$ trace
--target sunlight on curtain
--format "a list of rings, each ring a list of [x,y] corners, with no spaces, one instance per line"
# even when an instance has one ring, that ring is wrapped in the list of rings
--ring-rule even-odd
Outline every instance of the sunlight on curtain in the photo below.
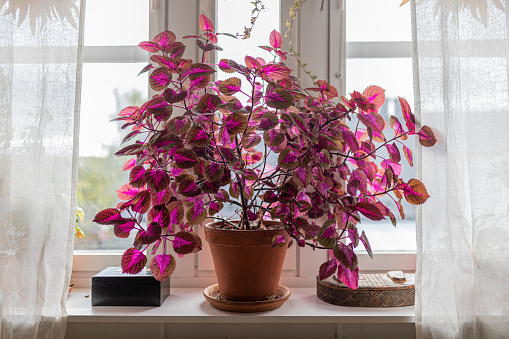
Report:
[[[509,76],[508,1],[493,0],[483,1],[451,0],[443,1],[412,1],[414,44],[414,61],[416,104],[419,120],[433,128],[442,141],[433,148],[422,150],[420,162],[421,178],[426,184],[431,197],[422,208],[421,222],[418,231],[418,265],[416,293],[416,325],[418,338],[506,338],[509,333],[509,290],[507,286],[509,279],[509,135]]]
[[[0,2],[0,314],[0,338],[64,338],[66,317],[65,305],[72,266],[73,236],[76,208],[77,187],[76,168],[82,57],[82,20],[84,13],[84,1],[74,0],[42,1],[5,0]]]

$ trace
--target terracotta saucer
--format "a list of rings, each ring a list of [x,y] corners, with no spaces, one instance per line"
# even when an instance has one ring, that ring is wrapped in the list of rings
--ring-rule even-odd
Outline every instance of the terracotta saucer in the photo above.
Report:
[[[229,301],[221,298],[219,294],[219,288],[217,283],[206,288],[203,293],[207,301],[214,307],[221,310],[232,312],[237,312],[246,313],[268,311],[280,307],[283,303],[287,301],[291,294],[290,289],[283,285],[279,285],[276,296],[273,300],[246,302],[234,301]]]

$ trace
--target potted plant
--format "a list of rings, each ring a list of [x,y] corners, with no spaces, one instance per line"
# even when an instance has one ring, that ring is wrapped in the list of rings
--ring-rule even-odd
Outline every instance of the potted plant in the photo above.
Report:
[[[123,169],[130,171],[129,181],[118,193],[124,201],[115,208],[108,208],[98,213],[93,221],[102,224],[111,224],[117,237],[128,237],[131,231],[137,231],[134,246],[126,250],[122,258],[122,268],[125,273],[138,273],[148,261],[143,251],[153,244],[153,253],[159,247],[172,247],[180,256],[201,250],[201,240],[192,228],[209,218],[220,220],[205,227],[206,238],[211,242],[213,255],[223,253],[229,261],[226,267],[218,267],[219,261],[215,258],[220,293],[233,300],[258,300],[276,292],[286,247],[293,240],[299,245],[331,250],[332,259],[320,266],[319,275],[322,279],[337,271],[339,279],[352,288],[356,288],[358,277],[356,248],[361,242],[371,256],[371,250],[365,232],[359,233],[356,226],[364,216],[372,220],[389,219],[396,222],[393,212],[379,200],[382,195],[391,195],[403,217],[401,199],[416,205],[424,203],[428,197],[425,186],[416,178],[405,182],[400,176],[402,154],[412,166],[412,151],[401,143],[416,133],[422,146],[432,146],[436,141],[431,129],[425,125],[417,133],[414,117],[407,102],[400,98],[405,127],[395,116],[388,123],[377,113],[385,98],[384,90],[376,85],[339,99],[337,89],[321,79],[312,88],[301,88],[291,69],[277,59],[286,60],[288,54],[281,50],[283,37],[275,30],[269,35],[270,46],[260,46],[270,54],[270,60],[246,56],[242,63],[228,59],[221,59],[216,66],[232,76],[224,81],[213,81],[214,65],[206,63],[207,54],[219,49],[213,23],[202,14],[199,21],[202,34],[183,38],[195,40],[203,55],[199,61],[184,58],[185,47],[171,31],[162,32],[151,41],[140,43],[140,47],[152,53],[151,62],[142,72],[150,72],[150,86],[158,93],[140,107],[130,106],[121,111],[118,117],[130,131],[122,141],[127,144],[116,155],[130,157]],[[176,259],[165,252],[152,258],[149,266],[157,280],[167,279],[175,269]],[[248,283],[257,275],[266,281],[269,269],[275,274],[268,287],[242,294],[229,288],[259,285],[263,282]],[[227,220],[217,215],[226,203],[238,209],[239,221]],[[277,166],[270,167],[266,161],[271,154],[277,155]],[[240,249],[239,246],[261,247],[268,251]],[[385,138],[384,129],[393,129],[394,137]],[[389,156],[385,159],[378,154],[380,149],[387,149]],[[265,260],[268,267],[249,275],[261,266]],[[228,274],[235,260],[241,265]],[[241,83],[249,84],[249,91],[242,90]],[[235,253],[225,252],[229,242]],[[272,259],[270,252],[280,256]]]

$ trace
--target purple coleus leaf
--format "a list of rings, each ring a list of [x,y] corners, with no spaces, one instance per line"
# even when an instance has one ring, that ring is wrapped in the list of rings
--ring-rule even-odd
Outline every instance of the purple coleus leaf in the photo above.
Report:
[[[162,227],[160,226],[162,225],[157,222],[153,221],[149,225],[146,230],[140,230],[137,235],[136,237],[136,241],[141,244],[150,244],[154,242],[160,238],[162,231]]]
[[[417,133],[419,137],[419,142],[422,146],[427,147],[432,147],[437,141],[434,134],[433,130],[429,127],[427,126],[423,126],[419,132]]]
[[[322,264],[321,265],[319,269],[319,280],[323,280],[331,276],[336,272],[338,265],[337,261],[334,257],[332,259]]]
[[[290,75],[292,70],[284,65],[285,64],[275,63],[271,63],[261,67],[262,71],[261,70],[260,74],[264,80],[271,80],[275,81],[284,79]]]
[[[201,242],[200,238],[196,233],[192,232],[184,231],[179,231],[175,236],[173,243],[173,247],[176,253],[183,255],[191,253],[195,253],[201,250]]]
[[[121,224],[127,221],[128,219],[122,217],[120,212],[118,209],[112,208],[108,208],[97,213],[93,221],[99,224],[106,225],[110,225]]]
[[[128,238],[130,234],[130,233],[134,228],[136,224],[134,220],[135,219],[127,219],[127,221],[121,224],[114,225],[114,233],[117,237],[122,238]]]
[[[183,195],[184,196],[189,197],[193,197],[198,195],[202,192],[200,188],[193,180],[189,179],[185,179],[179,183],[178,189],[178,193]]]
[[[250,210],[247,210],[247,214],[248,218],[249,221],[253,221],[258,219],[258,215]]]
[[[179,150],[175,152],[174,160],[177,167],[183,169],[194,167],[198,162],[198,159],[196,155],[192,150],[188,149],[179,149]]]
[[[174,201],[169,204],[168,204],[167,208],[169,213],[169,224],[172,225],[176,225],[180,224],[183,220],[184,216],[184,209],[181,201]]]
[[[162,169],[154,168],[156,169],[151,169],[145,172],[145,179],[147,184],[150,188],[156,192],[161,192],[167,188],[171,180],[170,176]]]
[[[162,67],[158,68],[152,72],[149,78],[150,84],[153,90],[158,92],[163,90],[171,81],[171,75],[168,70]]]
[[[390,158],[391,161],[395,163],[399,163],[401,159],[401,155],[399,150],[396,144],[394,143],[392,144],[387,144],[385,145],[389,154]]]
[[[172,48],[171,48],[176,39],[176,37],[174,33],[170,31],[163,31],[154,37],[153,42],[157,44],[158,48],[162,51],[166,53],[170,52]]]
[[[390,168],[398,177],[401,173],[401,171],[402,167],[401,164],[394,162],[388,159],[386,159],[381,162],[381,167],[385,169]]]
[[[151,209],[150,210],[148,214],[148,220],[159,223],[163,228],[168,227],[170,220],[170,215],[166,206],[162,205],[157,205],[159,206],[155,206]]]
[[[223,124],[222,127],[224,127],[227,131],[227,133],[231,135],[235,135],[243,132],[247,126],[247,118],[241,113],[232,113],[225,119]]]
[[[403,152],[407,161],[412,168],[413,166],[413,159],[412,150],[409,148],[405,146],[403,146]]]
[[[290,169],[290,170],[295,169],[298,165],[298,160],[301,154],[297,152],[287,148],[281,152],[280,153],[278,157],[278,165],[282,168],[287,170]]]
[[[371,220],[377,221],[380,220],[384,219],[384,217],[382,213],[378,208],[378,207],[373,204],[366,202],[360,201],[362,202],[358,202],[355,206],[355,209],[361,213],[363,215]]]
[[[273,237],[272,242],[272,246],[275,247],[283,247],[287,245],[286,237],[283,235],[277,235]]]
[[[136,274],[140,272],[146,264],[147,260],[146,256],[140,251],[135,248],[128,248],[124,253],[121,260],[121,265],[123,273]]]
[[[141,213],[143,214],[147,212],[150,207],[150,193],[146,190],[144,190],[137,194],[133,200],[133,204],[131,205],[131,209],[136,212]]]
[[[399,136],[405,133],[403,127],[399,121],[395,116],[391,116],[390,120],[390,124],[391,128],[393,128],[395,136]],[[403,139],[404,141],[404,138]]]
[[[290,92],[285,89],[281,88],[276,88],[267,92],[265,95],[264,99],[267,105],[267,106],[278,109],[283,109],[287,108],[293,104],[294,99]]]
[[[402,112],[403,117],[406,123],[407,128],[409,131],[409,135],[411,135],[415,134],[415,118],[408,103],[404,98],[398,97],[399,99],[400,105]]]
[[[340,241],[333,249],[333,255],[343,267],[347,268],[350,270],[354,270],[358,265],[358,259],[353,249],[353,243],[346,245]]]
[[[130,173],[129,180],[131,185],[138,188],[143,186],[146,182],[145,177],[145,169],[142,165],[138,165],[134,167],[133,167]]]
[[[270,33],[269,39],[270,45],[274,48],[281,48],[282,46],[282,42],[283,40],[281,35],[278,31],[274,30]]]
[[[357,289],[358,287],[359,275],[359,269],[357,266],[354,270],[350,270],[339,263],[338,262],[337,276],[340,281],[348,287],[352,289]]]
[[[373,259],[373,255],[371,247],[367,237],[364,231],[362,231],[362,233],[360,237],[360,239],[369,255],[371,258],[372,259]]]
[[[150,269],[155,279],[162,282],[171,276],[175,269],[176,265],[176,260],[172,255],[168,254],[161,254],[153,257],[150,262]]]

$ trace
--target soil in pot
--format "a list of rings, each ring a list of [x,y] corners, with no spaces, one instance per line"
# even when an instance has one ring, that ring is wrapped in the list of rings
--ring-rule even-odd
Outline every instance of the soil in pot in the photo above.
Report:
[[[273,247],[272,240],[275,236],[287,234],[285,228],[273,228],[280,226],[279,222],[273,221],[264,221],[268,229],[241,230],[222,228],[223,222],[210,223],[205,226],[205,238],[209,243],[214,263],[221,297],[227,300],[245,302],[271,300],[278,293],[279,281],[288,244],[283,247]]]

